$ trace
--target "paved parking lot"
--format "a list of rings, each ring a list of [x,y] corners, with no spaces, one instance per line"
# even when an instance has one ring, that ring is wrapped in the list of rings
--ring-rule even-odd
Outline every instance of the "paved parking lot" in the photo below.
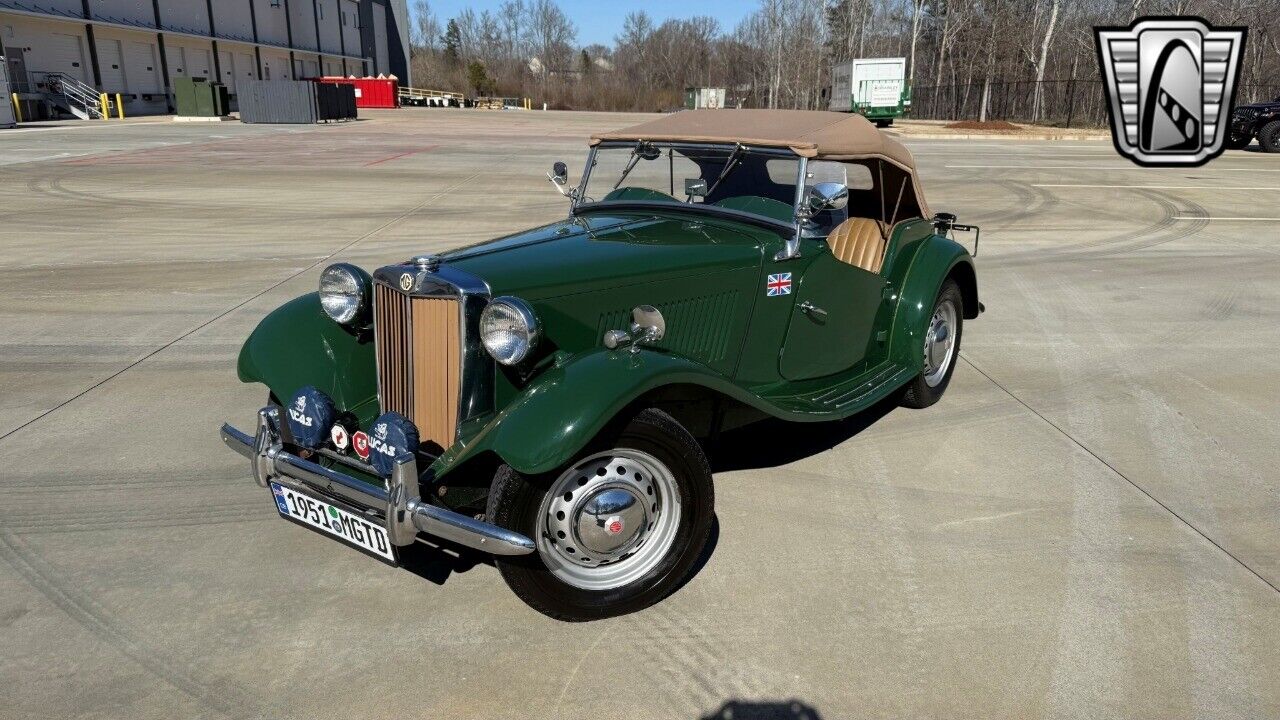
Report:
[[[0,132],[0,718],[12,718],[554,718],[772,717],[873,718],[1259,718],[1280,716],[1280,353],[1280,156],[1234,151],[1197,170],[1139,170],[1101,141],[911,140],[931,207],[983,226],[978,273],[987,313],[966,327],[962,360],[945,400],[926,412],[889,408],[833,426],[761,425],[734,438],[716,473],[718,536],[704,568],[670,600],[632,616],[576,626],[552,621],[521,605],[490,566],[441,558],[412,572],[385,567],[285,521],[215,434],[224,419],[247,427],[265,392],[235,380],[238,344],[270,308],[314,288],[321,267],[339,259],[371,267],[557,219],[566,208],[542,176],[556,158],[579,172],[587,133],[632,124],[639,116],[579,113],[493,113],[421,109],[379,113],[355,124],[311,128],[143,123]]]

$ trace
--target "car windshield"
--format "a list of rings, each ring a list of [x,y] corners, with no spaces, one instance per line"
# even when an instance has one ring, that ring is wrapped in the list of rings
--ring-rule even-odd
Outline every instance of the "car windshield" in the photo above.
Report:
[[[799,158],[793,155],[742,148],[645,142],[599,146],[582,192],[582,203],[611,202],[661,202],[707,206],[742,212],[777,221],[789,223],[793,222]]]

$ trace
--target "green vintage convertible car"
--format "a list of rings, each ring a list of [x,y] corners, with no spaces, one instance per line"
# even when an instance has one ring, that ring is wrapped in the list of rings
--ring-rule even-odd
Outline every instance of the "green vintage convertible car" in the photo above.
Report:
[[[713,484],[705,448],[718,431],[770,416],[805,423],[845,418],[891,395],[919,409],[938,401],[954,372],[964,322],[981,312],[972,254],[952,238],[956,217],[928,212],[909,152],[858,115],[803,111],[697,110],[594,136],[581,181],[573,187],[562,162],[547,176],[571,204],[566,220],[484,243],[366,271],[348,264],[331,265],[321,275],[318,292],[292,300],[266,317],[247,340],[239,357],[239,378],[270,390],[252,435],[224,425],[224,443],[249,458],[256,482],[271,490],[280,514],[392,564],[401,561],[414,543],[459,544],[491,554],[506,583],[530,606],[557,619],[586,620],[634,611],[660,600],[687,577],[705,548],[713,522]]]

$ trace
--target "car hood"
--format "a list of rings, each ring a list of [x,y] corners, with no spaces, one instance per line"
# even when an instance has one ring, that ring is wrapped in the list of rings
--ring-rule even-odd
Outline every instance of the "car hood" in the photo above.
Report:
[[[1280,101],[1268,101],[1262,102],[1236,106],[1235,110],[1249,109],[1260,110],[1280,109]]]
[[[440,261],[484,279],[494,295],[517,295],[530,301],[639,283],[688,277],[761,265],[763,235],[723,221],[641,212],[637,213],[595,213],[577,216],[552,224],[442,254]]]

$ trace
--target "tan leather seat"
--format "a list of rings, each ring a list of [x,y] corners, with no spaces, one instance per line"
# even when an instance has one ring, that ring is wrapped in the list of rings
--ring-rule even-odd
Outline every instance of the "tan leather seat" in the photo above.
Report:
[[[841,261],[873,273],[880,272],[886,246],[886,225],[882,222],[866,218],[851,217],[832,230],[827,240],[833,254]]]

